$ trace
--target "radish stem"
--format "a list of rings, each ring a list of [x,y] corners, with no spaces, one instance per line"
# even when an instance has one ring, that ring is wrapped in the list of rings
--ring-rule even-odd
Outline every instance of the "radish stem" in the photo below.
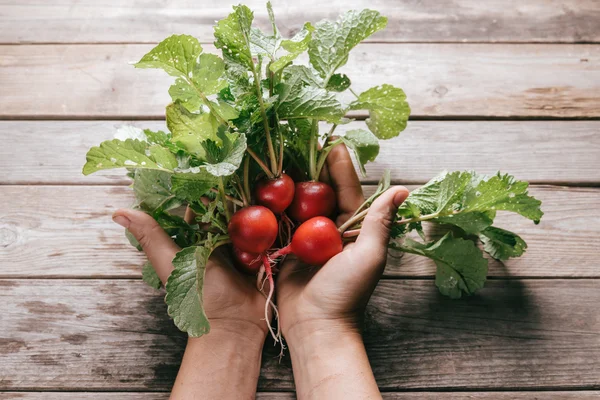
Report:
[[[223,209],[224,209],[227,222],[231,219],[231,213],[227,204],[227,197],[225,193],[223,178],[224,177],[220,177],[218,182],[219,186],[219,191],[218,191],[221,198],[221,200],[223,204]]]
[[[273,259],[274,259],[290,254],[291,254],[292,250],[291,248],[291,244],[288,245],[276,251],[269,256]]]
[[[277,163],[271,138],[269,123],[266,112],[262,95],[262,91],[260,87],[260,80],[256,71],[256,70],[253,64],[252,71],[257,92],[257,96],[259,103],[261,115],[263,122],[267,144],[272,174],[276,173],[277,169]]]
[[[361,221],[365,218],[368,212],[368,208],[355,215],[349,219],[337,229],[341,233],[345,232],[347,229]]]
[[[323,148],[320,153],[319,156],[316,168],[316,177],[320,176],[321,171],[326,161],[328,155],[334,147],[338,144],[342,142],[342,141],[343,140],[339,139],[328,144],[327,147]]]
[[[318,181],[318,176],[316,173],[316,156],[318,140],[317,141],[318,129],[318,120],[314,119],[312,123],[310,136],[309,149],[309,172],[310,178],[314,181]]]
[[[249,185],[249,167],[250,159],[249,157],[245,157],[243,171],[243,181],[244,189],[247,200],[249,204],[251,201],[251,193]]]
[[[268,167],[258,156],[255,152],[248,147],[246,150],[250,156],[254,159],[261,168],[270,179],[274,178],[274,175]]]
[[[226,200],[231,202],[241,207],[245,206],[243,205],[245,204],[241,201],[240,200],[228,195],[225,195]],[[210,191],[214,193],[220,194],[220,191],[214,188],[211,188]]]

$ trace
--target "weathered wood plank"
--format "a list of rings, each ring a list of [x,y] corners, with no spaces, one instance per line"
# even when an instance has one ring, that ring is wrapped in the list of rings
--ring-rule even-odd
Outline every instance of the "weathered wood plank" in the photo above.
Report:
[[[122,228],[112,222],[110,215],[116,208],[129,206],[133,201],[131,190],[125,187],[81,186],[0,186],[0,202],[5,205],[0,209],[0,256],[0,277],[139,277],[144,258],[132,248],[124,236]],[[532,194],[543,200],[543,208],[546,213],[539,226],[517,216],[502,214],[497,219],[497,226],[508,228],[520,234],[529,243],[529,249],[523,257],[502,263],[491,261],[489,274],[495,277],[600,277],[596,256],[600,247],[600,190],[587,188],[533,187]],[[386,276],[432,276],[435,270],[430,260],[414,255],[407,255],[402,259],[390,257]]]
[[[492,46],[480,44],[365,44],[359,46],[343,70],[353,79],[353,87],[359,92],[375,85],[389,83],[404,88],[416,117],[600,117],[600,47],[592,45],[521,45],[501,44]],[[160,71],[137,71],[126,63],[137,60],[152,47],[148,45],[54,45],[8,46],[0,46],[0,87],[4,88],[0,101],[0,118],[93,118],[98,117],[127,118],[162,117],[168,100],[167,88],[172,79]],[[64,87],[65,77],[69,78],[69,87]],[[206,50],[215,52],[211,44]]]
[[[459,301],[442,298],[430,281],[410,280],[388,280],[380,283],[368,307],[365,340],[375,375],[381,388],[388,391],[404,389],[490,389],[529,388],[533,389],[596,388],[600,374],[600,320],[596,309],[600,298],[600,280],[549,280],[493,281],[475,297]],[[167,318],[162,296],[138,281],[117,280],[0,280],[0,314],[3,322],[0,326],[0,351],[3,361],[0,365],[0,390],[74,390],[78,389],[145,390],[168,390],[176,374],[185,340]],[[266,346],[259,388],[266,391],[294,389],[288,357],[279,365],[273,346]]]
[[[475,399],[514,400],[530,399],[559,400],[594,400],[600,396],[600,391],[550,391],[538,392],[533,391],[529,392],[451,392],[381,393],[384,400],[436,400],[442,397],[449,400],[471,400]],[[103,393],[99,392],[90,393],[80,392],[0,392],[0,400],[89,400],[165,400],[169,399],[169,393],[143,392],[134,393],[130,392]],[[294,393],[284,392],[274,393],[258,392],[256,400],[293,400],[297,398]]]
[[[600,15],[597,5],[593,0],[548,1],[531,0],[524,4],[516,0],[505,1],[447,0],[432,2],[372,2],[364,0],[337,1],[325,3],[315,0],[296,3],[283,0],[273,0],[279,28],[286,35],[292,34],[307,21],[316,22],[323,18],[336,18],[338,14],[349,9],[375,8],[389,18],[387,30],[373,36],[373,41],[406,42],[427,41],[540,42],[591,42],[600,40],[600,30],[597,23]],[[51,42],[56,43],[157,42],[174,32],[196,34],[201,41],[213,42],[213,22],[226,16],[237,2],[228,0],[215,3],[186,0],[171,1],[167,4],[155,1],[123,5],[118,0],[86,1],[66,0],[49,4],[29,0],[16,2],[3,1],[0,17],[0,43],[30,43]],[[270,29],[263,0],[246,0],[245,3],[255,11],[256,23],[265,30]]]
[[[412,121],[400,137],[381,143],[381,150],[377,161],[367,165],[368,176],[363,178],[363,182],[377,182],[383,171],[389,169],[395,182],[408,183],[423,183],[444,170],[475,170],[482,173],[494,173],[501,170],[533,183],[600,185],[600,133],[600,121]],[[5,172],[0,178],[0,184],[130,184],[123,170],[105,171],[86,177],[80,173],[85,160],[85,154],[90,147],[112,138],[116,128],[124,124],[131,124],[143,128],[166,129],[163,121],[0,121],[0,137],[11,137],[11,146],[0,146],[0,170]],[[338,127],[339,132],[365,127],[364,122],[359,121]],[[19,154],[19,161],[15,162],[15,154]]]

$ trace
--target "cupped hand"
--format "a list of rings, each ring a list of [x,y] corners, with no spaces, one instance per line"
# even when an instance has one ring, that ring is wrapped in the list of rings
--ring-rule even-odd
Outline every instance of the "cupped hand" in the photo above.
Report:
[[[264,320],[265,298],[256,288],[256,277],[248,276],[241,273],[231,264],[231,257],[227,257],[224,253],[224,249],[217,249],[210,258],[206,268],[203,292],[204,310],[211,324],[211,330],[216,328],[234,333],[247,334],[254,334],[263,340],[267,332],[267,326]],[[151,216],[143,212],[129,209],[119,209],[113,215],[113,220],[129,230],[140,244],[164,285],[173,269],[172,260],[180,249]]]
[[[346,330],[360,332],[361,319],[366,305],[375,287],[383,272],[387,258],[387,246],[392,222],[397,209],[409,194],[405,187],[392,187],[373,202],[366,217],[363,222],[360,234],[355,242],[345,246],[343,251],[334,257],[322,267],[312,267],[301,263],[292,257],[284,262],[276,283],[277,302],[279,309],[281,327],[283,334],[289,341],[292,336],[302,338],[307,332]],[[338,227],[346,221],[364,201],[361,185],[354,168],[348,151],[344,145],[339,144],[330,153],[320,180],[330,183],[335,190],[338,204],[338,214],[336,220]]]

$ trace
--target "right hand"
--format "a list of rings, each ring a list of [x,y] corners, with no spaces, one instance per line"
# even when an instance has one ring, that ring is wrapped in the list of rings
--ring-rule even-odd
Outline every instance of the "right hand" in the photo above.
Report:
[[[355,243],[347,245],[342,252],[334,257],[322,267],[316,268],[303,264],[295,259],[287,259],[282,266],[276,283],[277,301],[279,307],[281,329],[288,342],[298,340],[319,331],[360,332],[361,319],[368,301],[385,268],[390,231],[394,216],[398,208],[408,195],[408,190],[403,187],[392,187],[373,202],[363,223],[361,232]],[[364,201],[361,185],[354,168],[348,151],[344,145],[337,145],[331,152],[327,160],[327,168],[320,180],[330,181],[336,192],[339,214],[336,220],[338,226],[345,222]]]

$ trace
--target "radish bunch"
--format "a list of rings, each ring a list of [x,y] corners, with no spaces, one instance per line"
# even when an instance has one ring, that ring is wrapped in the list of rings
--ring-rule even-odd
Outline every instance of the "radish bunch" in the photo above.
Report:
[[[158,68],[175,78],[168,91],[172,101],[166,108],[166,131],[155,131],[129,126],[120,128],[114,138],[88,150],[83,171],[85,175],[105,169],[125,168],[132,179],[136,202],[133,206],[150,214],[182,249],[173,260],[174,270],[166,284],[168,310],[178,327],[192,336],[200,336],[211,329],[201,302],[205,271],[209,257],[216,248],[226,247],[240,272],[256,275],[258,291],[269,282],[265,311],[267,323],[269,306],[278,314],[272,299],[276,284],[273,278],[286,254],[294,254],[299,261],[320,268],[343,249],[344,243],[356,239],[371,203],[390,187],[391,178],[386,171],[375,191],[345,224],[338,227],[334,222],[337,201],[334,189],[319,179],[331,149],[344,143],[354,154],[357,169],[366,176],[365,165],[378,157],[380,140],[396,138],[406,127],[410,110],[403,90],[386,83],[355,93],[350,77],[338,71],[348,62],[350,51],[366,38],[387,26],[387,19],[375,10],[347,11],[335,21],[307,22],[291,39],[281,36],[270,3],[266,4],[272,27],[268,33],[252,26],[254,14],[248,7],[241,5],[214,26],[215,46],[222,56],[206,53],[197,39],[188,35],[173,35],[162,41],[134,65],[138,68]],[[412,193],[398,211],[389,248],[431,258],[436,268],[436,285],[443,294],[454,298],[472,294],[483,286],[487,273],[487,262],[476,242],[492,257],[501,260],[522,255],[528,246],[517,234],[493,225],[497,212],[510,210],[538,223],[542,215],[539,201],[528,195],[527,184],[503,173],[490,176],[458,171],[445,172]],[[452,231],[441,237],[429,237],[423,227],[427,223],[454,227]],[[155,284],[152,268],[144,268],[144,279]],[[308,65],[297,63],[300,55],[307,52]],[[281,338],[268,325],[276,341]],[[180,218],[182,206],[188,218]]]

